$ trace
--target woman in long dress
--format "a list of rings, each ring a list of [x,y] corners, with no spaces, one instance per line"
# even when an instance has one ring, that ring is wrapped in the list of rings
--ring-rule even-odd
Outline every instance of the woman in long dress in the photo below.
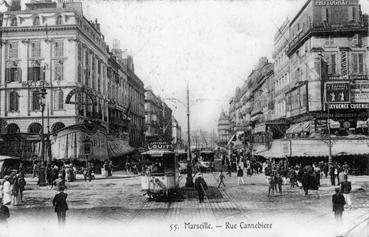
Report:
[[[11,185],[9,181],[9,176],[5,176],[4,179],[5,180],[3,186],[3,204],[5,205],[9,205],[11,202]]]

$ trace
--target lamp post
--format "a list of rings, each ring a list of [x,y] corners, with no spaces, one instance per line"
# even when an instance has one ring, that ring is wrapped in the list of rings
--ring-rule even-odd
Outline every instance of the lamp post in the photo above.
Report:
[[[329,102],[326,102],[327,108],[327,121],[328,137],[328,142],[329,152],[328,161],[328,165],[329,171],[332,166],[332,143],[330,127],[330,110],[329,106],[330,106]]]

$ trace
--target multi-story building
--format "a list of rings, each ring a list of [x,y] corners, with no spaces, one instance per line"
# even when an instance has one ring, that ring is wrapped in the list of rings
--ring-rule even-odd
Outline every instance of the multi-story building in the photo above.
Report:
[[[149,87],[145,92],[145,131],[146,141],[152,141],[159,140],[171,142],[172,140],[172,110],[162,101],[160,97],[156,96],[152,90]]]
[[[368,119],[367,111],[369,100],[366,99],[363,90],[368,83],[368,18],[361,13],[360,6],[357,1],[336,1],[316,0],[307,2],[291,22],[289,26],[289,32],[290,40],[288,45],[287,54],[289,58],[291,87],[287,94],[287,117],[293,119],[294,123],[306,124],[306,126],[295,126],[288,132],[293,133],[303,133],[305,136],[313,132],[320,132],[325,129],[328,118],[328,109],[326,104],[329,104],[330,114],[331,132],[342,135],[356,132],[357,122]],[[306,131],[300,131],[302,127]]]
[[[261,80],[247,80],[249,91],[242,92],[242,99],[245,113],[251,111],[250,119],[255,125],[253,129],[253,143],[257,143],[256,134],[260,129],[264,131],[275,140],[264,146],[264,151],[258,150],[256,154],[268,157],[280,158],[291,157],[319,157],[324,160],[328,157],[334,157],[334,160],[341,161],[345,160],[361,168],[361,174],[368,166],[369,162],[361,158],[366,152],[367,137],[362,136],[368,134],[368,128],[367,124],[369,104],[368,96],[366,95],[369,82],[368,73],[369,62],[368,57],[368,16],[363,14],[357,0],[338,1],[322,0],[308,0],[293,19],[282,24],[274,38],[274,76],[270,76],[265,82],[260,84],[259,90],[254,82],[264,82],[262,77],[255,76]],[[265,125],[253,116],[259,113],[264,115]],[[355,153],[355,159],[348,156]],[[256,75],[254,71],[250,76]],[[268,101],[266,105],[263,101]]]
[[[130,124],[143,127],[143,84],[129,67],[117,62],[115,55],[108,51],[108,47],[100,30],[100,25],[97,20],[93,22],[86,19],[83,14],[81,3],[66,1],[53,2],[49,0],[37,1],[32,0],[21,7],[11,6],[10,11],[5,12],[1,31],[2,35],[0,87],[0,116],[7,124],[1,133],[15,137],[17,133],[28,140],[30,135],[40,135],[42,128],[46,135],[49,129],[51,134],[56,135],[51,137],[52,158],[63,159],[72,159],[81,158],[85,159],[86,155],[83,150],[83,144],[87,142],[93,146],[89,159],[107,159],[109,145],[106,138],[107,134],[119,135],[133,130],[127,131],[127,120],[131,120]],[[23,149],[20,144],[11,152],[27,157],[38,155],[36,136],[34,144]],[[15,5],[20,3],[14,0]],[[128,116],[123,113],[128,111]],[[41,126],[44,121],[46,126]]]
[[[217,127],[218,125],[218,144],[221,145],[225,145],[229,140],[231,135],[229,118],[225,112],[221,112],[221,113],[219,117]]]

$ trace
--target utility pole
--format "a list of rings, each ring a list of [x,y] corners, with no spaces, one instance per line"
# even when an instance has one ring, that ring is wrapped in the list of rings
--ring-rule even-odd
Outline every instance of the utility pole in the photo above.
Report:
[[[189,82],[187,82],[187,134],[188,142],[187,161],[187,175],[185,187],[194,187],[194,185],[192,175],[192,165],[191,152],[191,148],[190,125],[190,116],[189,97]]]
[[[330,110],[329,106],[330,106],[329,102],[325,103],[327,104],[327,119],[328,137],[329,154],[328,161],[329,171],[332,166],[332,142],[331,138],[330,123]]]

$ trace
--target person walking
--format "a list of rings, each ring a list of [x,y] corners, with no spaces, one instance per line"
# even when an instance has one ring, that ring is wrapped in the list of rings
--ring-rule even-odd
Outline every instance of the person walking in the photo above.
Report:
[[[331,182],[331,185],[334,186],[335,186],[335,170],[336,170],[334,166],[333,165],[330,167],[329,174]]]
[[[195,187],[198,192],[199,200],[200,203],[204,202],[204,199],[205,193],[208,188],[208,187],[201,173],[199,172],[196,179],[195,180]]]
[[[227,169],[229,177],[231,177],[232,169],[230,162],[227,162]]]
[[[221,169],[220,174],[218,180],[219,181],[218,186],[219,189],[222,184],[225,188],[227,186],[224,184],[225,176],[223,173],[223,172]]]
[[[58,178],[55,180],[54,180],[53,184],[56,188],[56,190],[64,190],[66,188],[65,183],[65,182],[62,177],[63,175],[60,173],[59,172]]]
[[[338,185],[342,186],[341,185],[343,181],[344,183],[345,178],[344,180],[345,175],[344,170],[341,168],[340,168],[338,176]]]
[[[18,181],[19,185],[20,199],[20,203],[24,202],[23,201],[23,193],[25,189],[26,183],[25,179],[23,174],[19,174]]]
[[[238,168],[237,174],[238,180],[238,184],[239,186],[242,181],[242,184],[245,184],[243,177],[244,173],[240,166]]]
[[[351,182],[349,181],[348,180],[347,174],[345,177],[344,175],[344,180],[345,181],[341,182],[341,191],[345,199],[345,201],[349,208],[351,208],[351,204],[352,205],[350,193],[352,188],[351,186]]]
[[[20,204],[21,200],[20,188],[19,181],[19,175],[15,175],[17,176],[14,176],[13,183],[11,190],[11,202],[12,206],[18,206]]]
[[[65,225],[66,217],[66,211],[70,209],[69,208],[66,200],[68,195],[65,192],[64,194],[64,189],[63,187],[59,187],[57,191],[59,192],[54,196],[54,197],[52,201],[53,206],[55,207],[54,209],[57,214],[58,222],[59,226],[62,227]]]
[[[302,175],[301,184],[302,182],[302,187],[304,191],[305,196],[309,195],[308,194],[309,184],[310,184],[309,182],[310,180],[308,172],[305,169],[304,172]]]
[[[335,218],[337,222],[337,224],[342,224],[342,216],[344,209],[344,205],[346,204],[345,199],[341,192],[341,188],[337,188],[335,189],[335,193],[332,197],[333,210]]]
[[[6,176],[4,177],[3,190],[3,197],[2,202],[4,205],[8,205],[11,204],[11,185],[9,181],[10,176]]]

